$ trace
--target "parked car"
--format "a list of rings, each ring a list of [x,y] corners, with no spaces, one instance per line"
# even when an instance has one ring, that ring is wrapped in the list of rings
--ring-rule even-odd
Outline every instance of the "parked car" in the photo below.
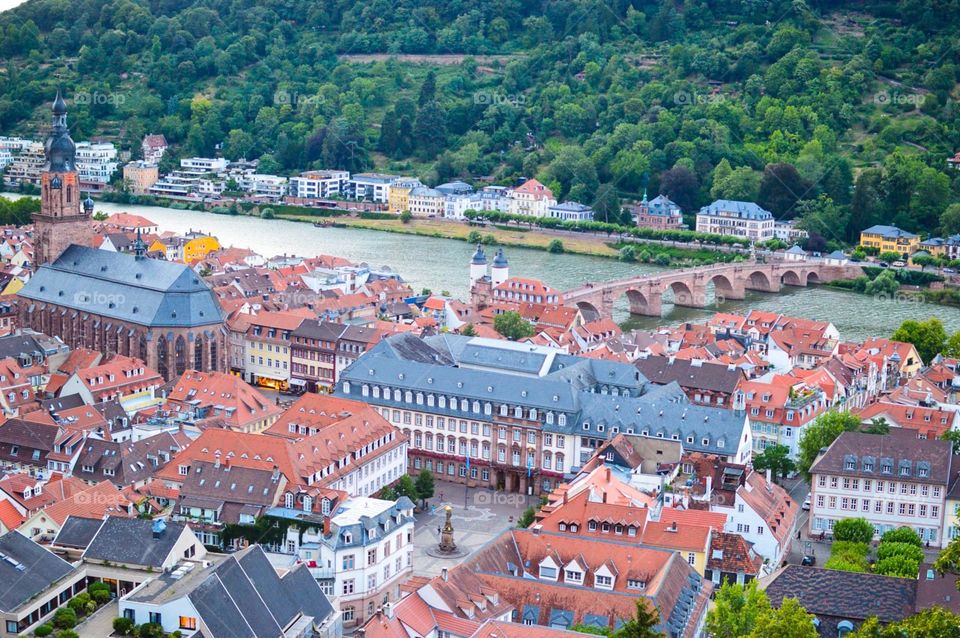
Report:
[[[880,268],[888,268],[889,266],[890,265],[886,262],[882,261],[878,264]]]
[[[801,566],[813,566],[816,564],[816,560],[815,556],[811,555],[804,555],[801,561]]]
[[[811,510],[811,498],[810,494],[808,494],[802,505],[802,510],[807,511]]]
[[[901,268],[906,266],[905,262],[901,260],[893,262],[892,266],[894,267]]]
[[[953,274],[956,272],[953,268],[945,267],[944,269],[943,267],[943,272],[947,274]]]

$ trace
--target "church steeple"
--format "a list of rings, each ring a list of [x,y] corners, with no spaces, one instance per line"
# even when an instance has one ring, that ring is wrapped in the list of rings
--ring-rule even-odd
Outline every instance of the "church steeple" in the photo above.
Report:
[[[79,177],[76,166],[76,147],[70,136],[67,124],[67,105],[59,89],[52,104],[52,118],[50,134],[45,143],[45,165],[41,177],[41,210],[33,216],[35,231],[35,263],[39,266],[53,261],[71,244],[85,244],[90,230],[88,223],[92,209],[83,205]]]

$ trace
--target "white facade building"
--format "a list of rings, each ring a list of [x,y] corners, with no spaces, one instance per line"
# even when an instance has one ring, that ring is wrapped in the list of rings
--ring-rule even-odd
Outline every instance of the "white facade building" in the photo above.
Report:
[[[288,528],[283,552],[295,554],[306,565],[327,596],[335,600],[341,611],[344,625],[348,627],[361,624],[386,603],[397,602],[402,596],[399,586],[413,575],[413,561],[414,505],[406,496],[394,501],[363,497],[352,497],[327,516],[304,516],[301,511],[284,508],[273,508],[267,515],[294,521]]]
[[[950,478],[956,474],[951,446],[947,441],[918,438],[915,431],[903,428],[891,428],[890,434],[880,435],[857,432],[844,432],[812,466],[811,505],[809,531],[811,535],[830,534],[837,521],[846,518],[862,517],[873,523],[877,537],[889,530],[905,526],[914,530],[933,547],[944,546],[949,540],[940,534],[944,520],[946,499]]]
[[[700,209],[697,215],[696,232],[733,236],[746,238],[754,242],[766,241],[773,238],[775,223],[772,213],[761,208],[756,203],[730,200],[716,200],[711,204]]]
[[[350,178],[349,171],[332,171],[311,171],[303,172],[299,176],[290,178],[288,186],[288,194],[293,197],[307,199],[320,199],[340,196],[344,191]]]

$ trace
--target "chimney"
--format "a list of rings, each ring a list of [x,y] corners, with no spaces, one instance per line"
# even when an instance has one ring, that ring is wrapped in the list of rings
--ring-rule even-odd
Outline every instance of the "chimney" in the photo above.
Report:
[[[393,615],[392,604],[389,602],[385,602],[382,607],[382,611],[385,617],[389,619],[393,619]]]
[[[326,537],[330,535],[330,517],[328,516],[323,518],[323,536]]]
[[[231,466],[231,461],[230,457],[226,457],[224,460],[224,467],[225,471],[229,471]]]
[[[447,568],[443,568],[441,572],[441,577],[444,582],[448,582],[448,570]]]
[[[220,468],[221,464],[221,460],[219,454],[215,457],[214,467],[218,469]]]
[[[278,467],[279,466],[274,465],[273,468],[271,480],[274,482],[278,481],[280,477],[280,471]]]
[[[709,475],[706,477],[705,490],[705,494],[704,496],[708,499],[712,496],[712,483],[713,477]]]
[[[772,471],[769,467],[766,471],[766,480],[769,485],[772,481]]]
[[[608,492],[604,491],[602,493],[602,503],[606,503],[607,501],[607,493]]]
[[[607,483],[611,482],[612,471],[608,466],[605,470],[605,476]]]
[[[565,489],[563,492],[563,504],[566,505],[568,501],[568,497],[567,492]]]
[[[542,524],[536,524],[531,527],[532,532],[534,536],[539,536],[542,528]]]

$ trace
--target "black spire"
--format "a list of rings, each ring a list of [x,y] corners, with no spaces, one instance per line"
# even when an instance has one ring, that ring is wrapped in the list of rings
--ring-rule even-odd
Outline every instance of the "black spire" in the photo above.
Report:
[[[67,106],[59,88],[56,97],[52,105],[52,128],[50,136],[45,143],[46,166],[44,170],[52,172],[66,172],[76,170],[75,163],[76,148],[74,142],[70,137],[66,119]]]
[[[135,257],[137,259],[142,259],[145,257],[146,249],[147,248],[141,237],[141,230],[138,226],[136,233],[136,239],[133,244]]]

